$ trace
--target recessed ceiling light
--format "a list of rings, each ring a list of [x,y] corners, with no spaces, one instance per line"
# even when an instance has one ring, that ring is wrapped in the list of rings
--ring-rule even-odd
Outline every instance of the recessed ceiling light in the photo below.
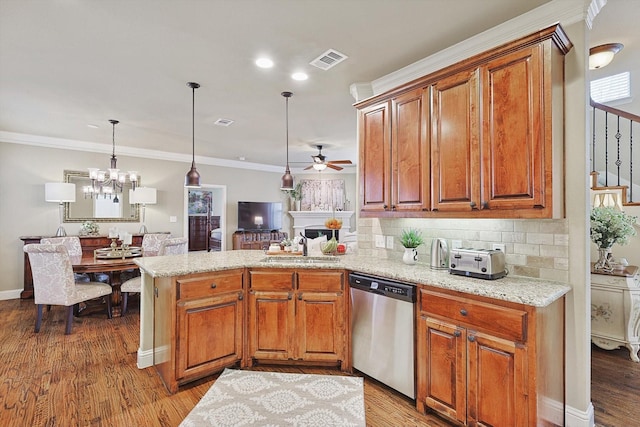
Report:
[[[230,119],[218,118],[214,123],[215,125],[222,126],[229,126],[234,123],[234,121]]]
[[[269,68],[273,67],[274,64],[272,60],[268,58],[260,58],[255,61],[255,63],[256,65],[261,68]]]
[[[97,129],[98,127],[99,129],[99,126],[94,124],[88,124],[87,126],[91,128]]]
[[[295,72],[297,73],[293,73],[291,76],[294,80],[303,81],[308,79],[308,75],[306,73],[300,72]]]

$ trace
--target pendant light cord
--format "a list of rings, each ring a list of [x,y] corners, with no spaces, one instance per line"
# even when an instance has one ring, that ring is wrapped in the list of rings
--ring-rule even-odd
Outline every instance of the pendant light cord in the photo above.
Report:
[[[195,164],[195,90],[196,86],[192,84],[191,89],[192,87],[192,165]]]
[[[289,98],[288,96],[284,99],[286,99],[286,164],[287,170],[289,167],[289,155],[288,157],[289,152],[288,148],[289,144],[289,135],[288,114],[288,106]]]

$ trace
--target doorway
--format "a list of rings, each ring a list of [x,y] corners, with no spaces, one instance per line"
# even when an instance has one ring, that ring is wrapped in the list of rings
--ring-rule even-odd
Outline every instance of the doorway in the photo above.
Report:
[[[204,184],[199,188],[184,188],[184,197],[184,234],[189,240],[189,251],[221,251],[226,250],[226,185],[212,185]]]

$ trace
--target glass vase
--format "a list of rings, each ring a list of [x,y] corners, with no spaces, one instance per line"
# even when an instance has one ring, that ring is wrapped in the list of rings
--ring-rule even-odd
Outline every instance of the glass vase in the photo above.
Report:
[[[613,266],[611,262],[611,247],[606,248],[598,248],[598,259],[594,266],[594,270],[597,271],[610,273],[614,270]]]

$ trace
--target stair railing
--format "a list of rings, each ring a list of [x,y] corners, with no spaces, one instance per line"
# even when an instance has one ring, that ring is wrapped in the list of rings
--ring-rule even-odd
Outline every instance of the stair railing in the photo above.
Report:
[[[626,199],[623,204],[640,204],[635,202],[633,198],[635,186],[640,192],[640,183],[634,183],[633,177],[634,155],[639,155],[634,152],[633,139],[634,129],[636,135],[640,134],[640,116],[612,107],[601,104],[591,100],[592,112],[592,144],[590,158],[593,179],[592,187],[626,187]],[[615,134],[610,138],[610,127],[615,129]],[[603,171],[603,177],[599,179],[599,174]]]

